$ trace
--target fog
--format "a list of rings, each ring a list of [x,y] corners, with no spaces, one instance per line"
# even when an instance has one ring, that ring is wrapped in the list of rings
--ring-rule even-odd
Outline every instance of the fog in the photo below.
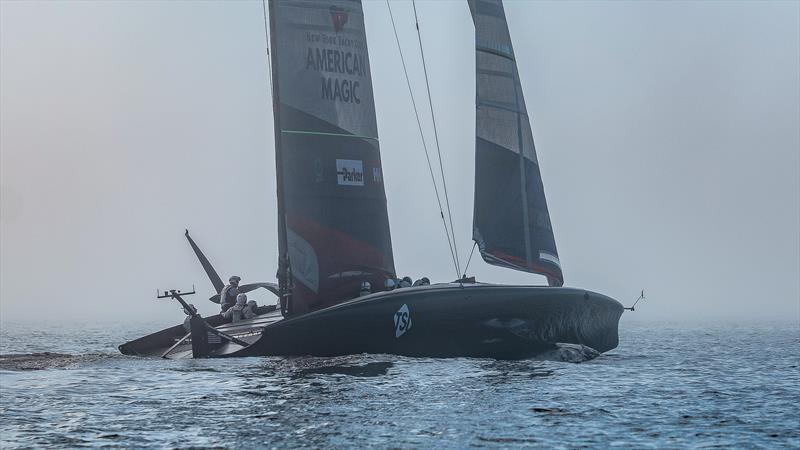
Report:
[[[0,7],[0,320],[180,322],[183,316],[176,304],[154,299],[156,289],[197,287],[200,294],[191,300],[207,315],[218,307],[203,299],[214,292],[182,234],[187,227],[224,278],[237,273],[246,282],[274,281],[277,265],[277,231],[273,123],[261,2],[1,2]],[[506,6],[566,284],[605,293],[629,305],[644,288],[648,298],[627,320],[800,320],[800,2],[521,2],[507,1]],[[385,3],[365,1],[364,6],[395,261],[398,274],[450,282],[454,274]],[[466,1],[421,2],[417,5],[462,266],[471,247],[474,152],[474,31]],[[393,2],[393,10],[418,102],[423,102],[425,90],[410,2]],[[468,273],[486,282],[545,284],[545,278],[490,266],[474,256]],[[423,112],[426,131],[432,139],[429,115]],[[273,302],[267,293],[257,299]]]

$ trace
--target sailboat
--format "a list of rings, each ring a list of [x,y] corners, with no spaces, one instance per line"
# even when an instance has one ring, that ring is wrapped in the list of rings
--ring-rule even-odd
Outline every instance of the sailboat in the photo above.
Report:
[[[424,357],[526,358],[551,349],[557,343],[580,344],[604,353],[618,346],[618,323],[624,309],[615,299],[583,289],[563,287],[563,277],[502,0],[468,0],[476,32],[476,131],[473,239],[485,263],[546,276],[548,286],[521,286],[481,283],[465,276],[453,282],[382,291],[386,281],[396,279],[363,14],[360,0],[269,0],[270,38],[277,174],[279,265],[277,283],[257,283],[241,287],[243,292],[264,287],[278,296],[278,305],[260,308],[258,317],[230,324],[218,315],[202,319],[177,290],[162,295],[180,301],[190,316],[190,326],[177,325],[119,346],[122,354],[170,358],[296,355],[334,356],[361,353],[384,353]],[[189,242],[219,294],[223,282],[187,232]],[[358,295],[364,281],[374,288],[372,294]]]

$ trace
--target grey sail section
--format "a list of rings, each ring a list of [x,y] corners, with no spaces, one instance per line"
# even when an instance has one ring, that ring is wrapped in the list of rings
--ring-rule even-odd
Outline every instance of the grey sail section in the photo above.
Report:
[[[476,33],[476,162],[473,238],[477,243],[483,258],[488,263],[534,273],[545,275],[550,285],[560,286],[564,282],[548,210],[528,116],[503,6],[502,0],[469,0]]]
[[[288,313],[297,314],[331,305],[355,297],[363,280],[382,287],[384,280],[395,275],[394,267],[362,7],[360,1],[270,0],[270,9],[279,211],[279,249],[281,256],[279,280],[283,280],[282,291],[291,291]]]

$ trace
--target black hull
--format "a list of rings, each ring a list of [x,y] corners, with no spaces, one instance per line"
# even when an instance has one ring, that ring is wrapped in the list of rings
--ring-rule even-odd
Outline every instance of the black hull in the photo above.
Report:
[[[557,343],[582,344],[604,353],[618,346],[618,321],[624,309],[620,303],[603,295],[579,289],[567,288],[470,284],[441,284],[431,286],[399,289],[394,291],[377,293],[290,319],[262,317],[261,334],[257,337],[250,326],[251,345],[244,347],[227,343],[211,357],[299,355],[332,356],[362,353],[384,353],[422,357],[485,357],[503,359],[525,358],[550,349]],[[174,336],[183,332],[172,328],[121,346],[120,350],[126,354],[159,355],[175,341]],[[167,357],[187,357],[185,352]]]

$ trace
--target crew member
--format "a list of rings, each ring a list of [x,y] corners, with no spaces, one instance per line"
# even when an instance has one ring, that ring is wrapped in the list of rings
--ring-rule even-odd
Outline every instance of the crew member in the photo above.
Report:
[[[256,301],[252,300],[248,300],[243,310],[242,315],[244,319],[252,319],[258,315],[257,309],[258,307]],[[244,294],[238,294],[241,295],[246,295]]]
[[[239,293],[238,289],[241,278],[235,275],[229,278],[229,284],[224,287],[220,293],[220,299],[221,311],[223,313],[236,304],[236,300]]]
[[[226,310],[222,314],[223,318],[227,319],[235,323],[242,321],[244,316],[244,310],[247,305],[247,295],[242,293],[237,295],[234,305]]]
[[[390,278],[385,280],[385,290],[387,291],[391,291],[395,289],[396,287],[396,283],[394,279]]]
[[[410,277],[408,276],[403,277],[399,282],[399,286],[400,288],[404,288],[411,287],[412,285],[412,281]]]
[[[430,282],[428,278],[427,277],[423,277],[420,279],[415,281],[413,284],[414,287],[419,286],[431,285],[430,284]]]
[[[365,281],[361,283],[359,296],[363,296],[371,294],[371,284],[367,281]]]
[[[191,323],[192,315],[197,311],[193,304],[189,304],[189,306],[192,310],[186,309],[188,308],[183,308],[184,313],[188,316],[184,320],[183,326],[187,333],[191,333],[191,326],[190,321]]]

